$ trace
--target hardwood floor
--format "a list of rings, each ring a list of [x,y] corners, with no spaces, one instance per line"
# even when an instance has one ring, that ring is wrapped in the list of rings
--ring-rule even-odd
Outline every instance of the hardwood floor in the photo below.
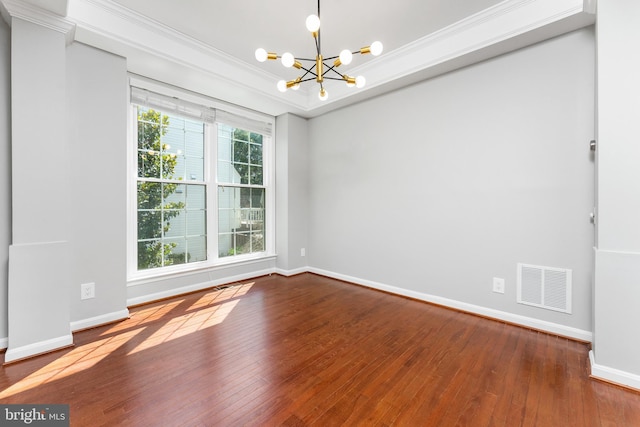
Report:
[[[69,403],[71,426],[309,426],[392,426],[640,426],[640,394],[588,378],[588,345],[310,274],[287,278],[275,275],[239,283],[222,290],[206,291],[131,309],[131,319],[74,334],[75,347],[4,366],[0,376],[0,403]]]

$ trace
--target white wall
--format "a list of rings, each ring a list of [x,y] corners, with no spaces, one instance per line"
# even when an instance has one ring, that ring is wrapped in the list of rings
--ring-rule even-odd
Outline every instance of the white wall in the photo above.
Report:
[[[637,138],[640,133],[640,82],[638,78],[640,67],[640,3],[628,0],[599,0],[598,5],[597,46],[598,65],[597,70],[598,159],[597,204],[598,209],[597,244],[595,251],[595,275],[594,338],[592,375],[640,389],[640,333],[637,326],[640,322],[640,234],[638,223],[640,216],[640,145]]]
[[[8,265],[8,249],[11,242],[11,157],[10,145],[11,141],[10,90],[10,30],[4,20],[0,20],[0,349],[7,346],[6,338],[8,333],[7,318]]]
[[[590,337],[593,228],[588,219],[593,205],[593,163],[587,144],[594,136],[594,28],[587,28],[496,58],[409,87],[311,120],[309,157],[310,169],[309,264],[316,270],[384,288],[388,287],[415,296],[431,297],[560,325],[568,335]],[[516,266],[518,262],[573,269],[573,315],[516,304]],[[506,294],[492,293],[492,277],[506,278]]]
[[[71,191],[71,207],[68,211],[72,225],[70,235],[72,262],[70,296],[71,320],[75,330],[127,316],[126,303],[126,243],[127,111],[127,72],[125,59],[79,43],[74,43],[67,48],[67,100],[69,115]],[[95,299],[80,300],[80,287],[81,283],[95,283]]]
[[[69,144],[67,129],[66,88],[65,34],[16,17],[11,20],[11,81],[12,141],[11,145],[12,199],[12,241],[9,251],[8,347],[4,361],[10,361],[71,344],[68,292],[71,262],[69,248],[70,205]]]

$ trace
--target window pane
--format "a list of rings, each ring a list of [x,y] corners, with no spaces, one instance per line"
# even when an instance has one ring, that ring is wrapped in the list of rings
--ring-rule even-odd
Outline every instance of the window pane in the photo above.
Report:
[[[231,209],[220,209],[218,213],[219,214],[218,223],[218,229],[219,233],[226,233],[230,232],[240,224],[236,225],[235,216],[235,210]]]
[[[261,134],[255,133],[251,133],[250,140],[252,143],[256,143],[257,144],[262,145],[263,137],[263,135]]]
[[[204,261],[207,259],[206,252],[206,236],[197,236],[195,237],[189,237],[187,240],[188,253],[187,256],[187,262],[193,262]]]
[[[199,132],[186,132],[186,142],[185,140],[186,148],[186,155],[194,157],[203,158],[204,156],[204,148],[202,143],[203,139],[203,134],[202,130]]]
[[[191,236],[204,236],[206,228],[206,216],[204,210],[198,210],[196,211],[187,211],[186,215],[187,217],[187,224],[186,235]]]
[[[250,184],[255,185],[262,185],[263,183],[263,168],[259,166],[250,166]]]
[[[219,257],[223,257],[232,256],[235,254],[234,241],[234,235],[230,233],[224,234],[219,234],[218,241],[218,247]]]
[[[187,180],[191,180],[204,181],[204,162],[202,158],[186,157],[187,176]]]
[[[264,251],[264,234],[260,232],[252,232],[251,235],[251,251],[254,252],[259,252]]]
[[[175,181],[194,180],[204,181],[204,124],[178,117],[164,115],[154,110],[138,108],[138,175],[142,178],[154,178],[162,182],[137,181],[138,227],[138,270],[156,268],[206,259],[206,186],[179,183]],[[189,250],[189,244],[192,240],[193,248]]]
[[[138,240],[153,239],[160,238],[162,235],[162,211],[158,210],[152,210],[148,211],[138,211]]]
[[[218,138],[218,161],[231,162],[232,158],[232,142],[230,136],[224,136],[225,132],[220,131]]]
[[[186,160],[184,155],[178,155],[176,154],[174,167],[172,179],[181,181],[186,179]]]
[[[204,133],[204,123],[195,121],[187,119],[185,121],[185,130],[188,132]]]
[[[235,255],[239,255],[244,254],[251,253],[250,246],[250,233],[244,232],[236,233],[235,239],[236,239]]]
[[[236,188],[219,186],[218,191],[218,200],[219,208],[218,212],[219,222],[218,236],[219,256],[224,257],[265,251],[264,238],[264,198],[265,190],[261,188]]]
[[[187,186],[183,184],[164,183],[162,184],[163,192],[163,200],[162,204],[165,209],[183,209],[185,205],[185,193]]]
[[[152,150],[146,151],[138,151],[138,177],[147,178],[159,178],[161,169],[160,168],[160,153]]]
[[[187,218],[185,214],[180,211],[165,211],[164,221],[163,225],[164,231],[164,237],[167,238],[185,236],[187,227],[186,222]]]
[[[223,183],[254,185],[263,185],[263,135],[240,129],[233,128],[227,125],[218,124],[218,165],[217,174],[218,182]],[[229,163],[233,164],[231,170]]]
[[[218,161],[218,166],[217,173],[218,181],[222,183],[234,183],[234,175],[237,175],[237,173],[230,162],[222,161]],[[239,177],[238,180],[239,182]]]
[[[162,242],[158,240],[152,241],[138,242],[138,269],[142,270],[145,269],[161,267],[162,265]]]
[[[138,133],[138,150],[154,150],[158,151],[160,148],[160,143],[161,127],[159,123],[155,122],[145,122],[143,118],[139,114]]]
[[[186,261],[186,239],[184,238],[165,239],[165,259],[164,266],[173,265],[184,264]]]
[[[243,141],[248,142],[249,140],[249,132],[241,129],[234,129],[233,136],[234,139],[238,141]]]
[[[176,154],[180,154],[184,153],[185,147],[185,141],[184,130],[181,128],[177,129],[170,125],[162,140],[163,148],[166,152]]]
[[[184,131],[185,127],[185,119],[184,119],[180,117],[172,116],[168,125],[169,128],[172,129],[177,130]]]
[[[262,153],[262,146],[260,145],[251,144],[250,147],[250,163],[253,165],[257,165],[261,166],[263,164]]]
[[[234,163],[249,163],[249,147],[246,142],[238,141],[234,141],[234,146],[233,157]]]
[[[240,164],[235,164],[234,166],[235,172],[232,183],[236,183],[247,184],[249,183],[249,167],[248,165]]]
[[[138,190],[137,194],[138,204],[138,209],[142,210],[147,209],[158,209],[161,207],[162,199],[162,184],[153,182],[138,182]]]
[[[188,185],[187,188],[186,201],[186,205],[187,209],[206,209],[206,204],[205,185]]]
[[[265,205],[265,190],[260,188],[253,188],[251,192],[251,207],[255,209],[255,208],[259,208],[264,209]]]

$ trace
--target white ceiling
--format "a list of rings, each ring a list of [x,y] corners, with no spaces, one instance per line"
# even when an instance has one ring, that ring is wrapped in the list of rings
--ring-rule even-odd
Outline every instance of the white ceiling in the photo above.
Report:
[[[301,90],[282,94],[276,90],[276,80],[296,78],[296,69],[285,69],[277,60],[258,64],[253,55],[258,46],[279,54],[288,51],[299,57],[311,58],[315,57],[315,45],[304,24],[306,17],[317,12],[318,0],[0,0],[9,15],[38,22],[43,20],[42,11],[47,9],[73,28],[70,38],[125,57],[131,72],[273,115],[291,112],[306,117],[311,117],[417,81],[591,24],[595,21],[595,0],[397,0],[375,3],[364,0],[322,0],[320,7],[322,52],[326,56],[335,56],[343,49],[356,50],[378,39],[385,45],[384,53],[378,57],[356,55],[351,65],[341,67],[339,71],[352,75],[363,74],[368,80],[364,89],[347,88],[343,82],[326,82],[330,100],[322,102],[317,98],[318,86],[315,82],[305,83]]]
[[[248,63],[255,63],[254,52],[258,46],[279,54],[288,51],[299,57],[313,58],[316,54],[313,39],[305,27],[305,20],[308,15],[317,13],[318,0],[179,0],[114,0],[119,4]],[[320,6],[322,49],[327,54],[336,55],[343,49],[356,50],[376,40],[382,40],[389,52],[491,6],[502,0],[397,0],[382,2],[373,2],[369,0],[322,0]]]

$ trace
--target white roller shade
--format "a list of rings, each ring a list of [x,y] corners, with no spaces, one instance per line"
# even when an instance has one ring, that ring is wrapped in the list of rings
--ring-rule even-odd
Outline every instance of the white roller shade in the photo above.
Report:
[[[157,109],[166,113],[193,119],[208,123],[222,123],[237,128],[262,134],[266,136],[271,136],[273,131],[273,123],[258,113],[248,111],[244,114],[240,107],[233,107],[232,110],[240,112],[232,112],[175,97],[161,94],[156,92],[141,88],[131,85],[131,103],[149,108]]]
[[[188,118],[196,119],[203,122],[210,123],[214,123],[216,118],[216,111],[215,109],[184,100],[160,94],[132,86],[131,89],[131,102],[138,105],[159,110],[163,112]]]

